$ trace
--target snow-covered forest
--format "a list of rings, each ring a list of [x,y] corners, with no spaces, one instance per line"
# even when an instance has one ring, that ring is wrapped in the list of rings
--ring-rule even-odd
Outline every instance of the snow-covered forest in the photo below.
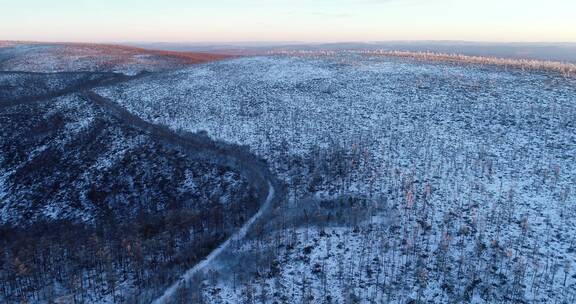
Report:
[[[576,299],[576,85],[574,64],[427,53],[375,51],[271,51],[269,56],[228,57],[109,46],[0,43],[0,276],[0,303],[203,303],[575,303]]]
[[[72,87],[80,80],[68,74],[1,75],[22,90],[12,101],[9,93],[0,89],[0,96],[5,96],[0,105],[0,247],[0,303],[101,303],[126,302],[143,294],[160,292],[183,272],[212,251],[219,243],[237,230],[260,206],[258,190],[262,181],[246,173],[244,168],[212,153],[211,140],[199,137],[199,146],[182,146],[169,133],[155,132],[129,124],[83,93],[66,93],[59,97],[40,99],[27,99],[28,94],[52,94],[60,89]],[[29,91],[22,84],[32,85]]]
[[[508,302],[571,303],[576,300],[575,240],[576,128],[575,80],[558,73],[489,66],[442,63],[362,54],[334,54],[309,58],[279,57],[242,58],[207,64],[158,76],[153,75],[96,91],[148,121],[178,130],[205,131],[213,138],[248,145],[253,152],[267,160],[273,171],[287,184],[288,198],[253,234],[196,283],[180,295],[208,302],[308,302],[312,303],[379,302],[405,303],[412,301],[493,303]]]

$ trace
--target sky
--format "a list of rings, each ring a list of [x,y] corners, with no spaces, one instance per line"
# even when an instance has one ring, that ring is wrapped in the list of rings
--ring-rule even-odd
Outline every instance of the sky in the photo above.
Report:
[[[576,0],[243,0],[4,0],[0,0],[0,40],[18,40],[88,42],[318,42],[424,40],[455,40],[501,42],[576,42]]]

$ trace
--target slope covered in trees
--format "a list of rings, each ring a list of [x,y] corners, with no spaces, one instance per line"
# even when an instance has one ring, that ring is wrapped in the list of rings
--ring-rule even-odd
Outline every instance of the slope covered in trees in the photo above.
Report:
[[[0,261],[1,301],[12,302],[29,301],[42,303],[60,300],[82,302],[144,301],[154,296],[186,269],[199,261],[254,214],[266,197],[266,182],[258,168],[258,160],[238,147],[215,142],[200,134],[180,134],[144,123],[83,89],[92,87],[91,79],[99,79],[99,75],[73,77],[69,74],[25,75],[16,72],[14,77],[2,75],[29,94],[11,95],[12,87],[1,87],[3,99],[0,108],[0,207],[0,246],[4,249]],[[77,89],[75,93],[60,92],[68,87]],[[28,85],[39,90],[27,90]]]
[[[117,45],[70,43],[42,43],[20,42],[6,42],[0,44],[0,70],[9,71],[36,72],[52,73],[57,72],[111,72],[135,75],[144,71],[166,71],[185,67],[190,65],[224,59],[231,56],[203,53],[151,50]]]
[[[97,90],[142,118],[178,130],[205,130],[214,138],[245,144],[270,163],[272,169],[288,186],[288,201],[245,241],[237,244],[226,257],[212,264],[213,269],[179,294],[188,301],[231,302],[393,302],[429,301],[436,302],[573,302],[575,295],[575,195],[576,130],[574,126],[576,89],[574,80],[557,73],[501,68],[497,66],[454,64],[384,57],[380,55],[337,53],[302,57],[252,57],[213,63],[162,75],[148,77]]]

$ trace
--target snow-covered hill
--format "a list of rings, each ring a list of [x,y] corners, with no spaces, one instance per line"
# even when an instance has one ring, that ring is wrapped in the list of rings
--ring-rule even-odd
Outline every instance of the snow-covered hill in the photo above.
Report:
[[[179,130],[206,130],[212,138],[249,145],[253,152],[268,160],[272,170],[288,184],[291,199],[270,218],[270,222],[230,254],[230,259],[214,263],[214,276],[205,278],[202,290],[191,288],[181,296],[203,297],[218,303],[220,297],[236,303],[257,296],[264,302],[404,302],[413,301],[490,303],[508,301],[571,303],[576,295],[575,191],[576,177],[576,87],[574,80],[554,74],[484,66],[434,63],[350,54],[313,58],[267,57],[244,58],[213,63],[161,75],[153,75],[97,91],[148,121]],[[326,219],[340,218],[334,224]],[[240,259],[236,267],[233,256]]]
[[[56,43],[52,44],[44,43],[11,42],[13,43],[0,43],[0,70],[9,71],[38,72],[48,73],[61,72],[113,72],[134,75],[144,71],[163,71],[181,68],[194,64],[227,58],[228,56],[203,53],[151,50],[115,45],[67,43]]]
[[[195,134],[181,135],[145,124],[108,106],[84,90],[91,87],[95,81],[118,75],[79,73],[45,74],[0,73],[0,90],[0,209],[0,246],[3,250],[0,260],[0,303],[27,302],[50,303],[59,298],[73,298],[83,302],[104,302],[125,301],[131,296],[159,292],[185,270],[208,254],[256,212],[266,195],[262,179],[256,176],[232,155],[228,156],[226,150],[240,148],[211,141],[204,136]]]

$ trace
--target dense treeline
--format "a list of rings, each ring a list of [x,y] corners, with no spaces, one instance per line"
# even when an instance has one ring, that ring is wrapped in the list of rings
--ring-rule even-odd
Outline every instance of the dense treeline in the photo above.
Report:
[[[564,62],[532,59],[509,58],[505,58],[485,56],[475,56],[452,53],[451,54],[426,51],[379,50],[352,50],[344,51],[322,50],[312,51],[290,50],[277,50],[268,52],[270,55],[282,55],[312,57],[335,57],[348,54],[359,54],[373,56],[394,57],[415,59],[427,62],[443,62],[463,64],[471,64],[497,66],[514,69],[553,72],[558,73],[567,77],[572,77],[576,76],[576,64],[568,62]]]
[[[199,205],[197,210],[188,209],[172,210],[159,214],[140,214],[132,222],[117,222],[112,219],[89,226],[66,221],[37,223],[25,229],[5,226],[0,228],[0,246],[4,249],[0,258],[0,281],[2,293],[11,302],[34,300],[49,301],[67,295],[76,303],[94,302],[106,298],[115,302],[122,302],[128,291],[136,295],[158,289],[170,283],[189,266],[195,263],[215,247],[250,215],[250,210],[257,208],[257,199],[253,196],[245,196],[225,210],[222,205]]]
[[[367,51],[362,53],[386,56],[411,58],[428,61],[451,62],[469,64],[494,65],[525,70],[548,71],[556,72],[569,77],[576,76],[576,64],[570,63],[529,59],[521,59],[503,58],[479,56],[473,56],[458,54],[450,54],[431,52],[388,51],[382,51],[371,52]]]

